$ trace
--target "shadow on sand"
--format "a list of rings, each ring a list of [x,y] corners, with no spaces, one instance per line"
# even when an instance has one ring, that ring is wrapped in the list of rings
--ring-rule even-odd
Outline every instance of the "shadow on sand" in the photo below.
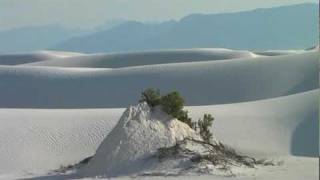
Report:
[[[291,150],[292,154],[296,156],[317,157],[319,156],[319,121],[318,116],[319,118],[319,113],[318,109],[314,109],[310,115],[304,119],[304,121],[299,124],[294,131],[292,137],[291,146]]]

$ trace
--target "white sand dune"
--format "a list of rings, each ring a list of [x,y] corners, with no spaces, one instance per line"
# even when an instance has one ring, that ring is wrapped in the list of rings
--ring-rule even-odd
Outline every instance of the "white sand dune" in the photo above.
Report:
[[[72,67],[80,67],[103,68],[115,68],[135,66],[143,65],[162,64],[170,63],[187,62],[196,62],[200,61],[221,60],[229,59],[246,58],[252,58],[258,56],[253,53],[249,51],[245,51],[224,49],[183,49],[179,50],[173,50],[151,51],[140,52],[122,53],[100,54],[83,56],[81,57],[72,57],[65,59],[55,59],[32,63],[27,65],[40,66],[49,66]]]
[[[138,95],[144,89],[150,87],[157,87],[164,91],[178,90],[186,99],[187,105],[206,105],[242,102],[283,96],[302,92],[318,88],[318,53],[314,52],[309,52],[302,54],[296,55],[256,58],[258,60],[246,59],[215,61],[166,64],[110,69],[96,71],[76,70],[75,69],[22,66],[0,66],[0,107],[7,108],[112,108],[125,107],[138,101]]]
[[[82,54],[78,53],[71,52],[53,51],[40,51],[38,52],[22,54],[4,54],[0,55],[0,65],[15,65],[31,63],[43,61],[50,59],[63,58],[75,56],[79,56]]]
[[[106,135],[111,131],[118,121],[124,109],[74,109],[70,110],[60,109],[0,109],[0,145],[0,173],[8,173],[13,172],[50,170],[58,168],[62,165],[69,165],[77,162],[93,154]],[[212,113],[216,119],[212,131],[219,140],[233,147],[238,151],[243,153],[261,157],[279,157],[292,155],[313,157],[317,156],[318,146],[319,141],[318,134],[318,90],[307,92],[279,98],[243,103],[225,105],[205,106],[187,107],[193,119],[197,119],[204,113]]]
[[[116,54],[88,55],[59,52],[46,52],[23,55],[0,55],[0,179],[15,179],[18,173],[43,172],[76,163],[89,156],[93,155],[100,144],[117,123],[126,106],[137,103],[141,90],[150,87],[160,88],[162,92],[177,90],[184,96],[189,107],[187,107],[193,119],[197,119],[204,113],[212,113],[216,119],[212,131],[216,137],[224,143],[231,146],[241,153],[252,156],[282,159],[289,163],[282,167],[284,171],[273,169],[258,171],[259,179],[274,179],[278,177],[301,179],[305,177],[309,179],[318,179],[319,174],[314,171],[318,166],[316,158],[319,154],[318,92],[319,88],[318,67],[319,53],[314,50],[297,52],[262,52],[264,57],[248,51],[239,51],[211,49],[197,49],[195,50],[185,50]],[[304,166],[309,168],[301,173]]]
[[[216,119],[212,130],[218,139],[231,145],[245,154],[251,154],[255,156],[276,156],[289,155],[317,157],[319,153],[319,139],[318,134],[319,130],[318,111],[318,102],[319,90],[315,90],[285,97],[262,101],[224,105],[208,106],[200,106],[188,107],[193,118],[198,119],[205,113],[212,113]],[[232,129],[227,134],[228,129]]]

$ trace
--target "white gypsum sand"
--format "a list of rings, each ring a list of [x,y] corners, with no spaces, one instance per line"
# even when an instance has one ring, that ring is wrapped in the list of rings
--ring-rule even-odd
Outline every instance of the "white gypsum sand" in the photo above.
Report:
[[[164,92],[174,90],[179,91],[185,98],[188,105],[207,105],[233,103],[259,100],[263,99],[279,97],[316,89],[318,88],[318,53],[314,52],[308,52],[303,54],[283,56],[238,59],[230,60],[165,64],[109,69],[90,70],[61,68],[26,66],[0,66],[0,107],[19,108],[111,108],[126,107],[137,102],[139,95],[144,88],[151,87],[158,87]]]
[[[213,134],[224,143],[234,148],[240,153],[256,157],[283,160],[285,165],[277,167],[270,167],[250,172],[243,172],[243,176],[231,177],[226,179],[318,179],[318,128],[318,63],[319,53],[312,51],[293,53],[289,55],[257,57],[244,56],[238,57],[237,51],[229,50],[232,58],[215,59],[197,58],[197,53],[204,53],[198,50],[189,50],[196,62],[183,60],[183,51],[178,51],[180,55],[168,61],[155,57],[151,62],[137,58],[130,61],[130,53],[125,55],[119,65],[113,60],[98,59],[109,55],[92,55],[92,63],[88,54],[77,57],[62,57],[69,62],[65,65],[56,57],[33,60],[29,62],[43,61],[43,64],[25,64],[24,60],[18,60],[10,66],[4,63],[0,68],[0,138],[0,179],[13,179],[39,176],[63,166],[72,165],[94,154],[100,144],[117,123],[126,106],[136,103],[142,90],[149,87],[160,88],[163,92],[178,90],[186,99],[190,115],[196,120],[204,113],[212,113],[216,119],[212,129]],[[210,57],[216,52],[229,52],[226,50],[210,50]],[[205,178],[225,179],[221,177],[211,176],[201,176]],[[52,179],[58,178],[59,174],[53,174]],[[194,178],[185,175],[178,178]],[[49,65],[57,60],[57,65]],[[95,68],[100,66],[106,68]]]
[[[0,112],[2,124],[0,133],[3,138],[0,158],[3,163],[1,167],[1,173],[11,173],[28,171],[31,172],[50,170],[76,163],[85,158],[93,155],[96,149],[105,137],[115,125],[120,117],[124,109],[85,109],[61,110],[57,109],[51,110],[41,109],[37,110],[25,109],[1,109]],[[240,152],[250,155],[256,155],[261,158],[265,157],[279,159],[293,158],[291,150],[295,132],[303,122],[309,122],[314,125],[305,130],[310,133],[304,138],[315,138],[310,140],[311,146],[303,148],[313,150],[317,144],[317,140],[316,136],[317,132],[317,119],[306,119],[314,114],[318,114],[307,108],[317,107],[318,90],[314,91],[285,97],[259,101],[235,104],[198,107],[186,107],[190,112],[192,117],[196,119],[203,113],[212,113],[216,119],[212,131],[216,137],[226,144],[236,148]],[[314,159],[313,164],[317,167],[317,158],[306,158],[309,159]],[[276,116],[273,112],[282,111],[281,116]],[[305,144],[305,141],[295,142]],[[41,157],[41,153],[44,157],[42,162]],[[310,170],[309,174],[316,173]],[[22,142],[27,142],[22,146]]]

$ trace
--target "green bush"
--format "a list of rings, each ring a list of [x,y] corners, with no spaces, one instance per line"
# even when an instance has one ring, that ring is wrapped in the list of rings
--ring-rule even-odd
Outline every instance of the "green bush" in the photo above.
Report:
[[[188,115],[188,111],[183,110],[184,104],[184,100],[179,93],[175,91],[176,92],[172,92],[162,97],[161,100],[162,109],[167,113],[177,119],[187,124],[192,128],[192,120]]]
[[[211,127],[214,120],[214,119],[211,114],[204,114],[203,119],[199,119],[198,124],[200,135],[203,139],[205,141],[209,143],[210,143],[210,142],[212,138],[212,134],[209,129]]]
[[[184,110],[181,110],[178,114],[178,116],[176,118],[181,121],[187,124],[188,125],[192,128],[194,128],[193,125],[192,119],[188,116],[188,111]]]
[[[171,115],[176,118],[181,114],[181,110],[183,109],[184,104],[184,100],[180,95],[178,92],[174,91],[162,97],[161,100],[162,109],[167,113],[170,115]]]
[[[210,114],[205,114],[203,118],[198,121],[198,123],[192,122],[192,119],[188,116],[188,111],[184,110],[183,111],[184,105],[184,100],[179,93],[175,91],[167,94],[168,95],[162,96],[161,95],[159,89],[149,88],[142,92],[140,102],[147,102],[147,103],[150,107],[154,107],[160,105],[161,105],[162,110],[173,117],[185,123],[195,130],[196,132],[199,127],[199,132],[201,136],[205,141],[209,142],[212,137],[212,135],[209,130],[209,129],[212,125],[212,123],[214,119]]]
[[[158,105],[160,105],[161,100],[161,96],[160,91],[159,89],[149,88],[142,92],[142,93],[141,97],[140,102],[146,102],[150,107],[154,107]]]

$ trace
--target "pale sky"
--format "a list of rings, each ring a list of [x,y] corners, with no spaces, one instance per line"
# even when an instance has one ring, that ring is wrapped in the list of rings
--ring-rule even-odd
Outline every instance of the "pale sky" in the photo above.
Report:
[[[178,19],[184,16],[195,13],[218,13],[225,12],[240,11],[258,8],[262,8],[293,4],[302,3],[317,3],[318,0],[0,0],[0,30],[24,26],[38,26],[52,24],[57,24],[69,28],[93,28],[103,24],[108,21],[116,19],[125,19],[143,21],[162,21],[170,19]]]

